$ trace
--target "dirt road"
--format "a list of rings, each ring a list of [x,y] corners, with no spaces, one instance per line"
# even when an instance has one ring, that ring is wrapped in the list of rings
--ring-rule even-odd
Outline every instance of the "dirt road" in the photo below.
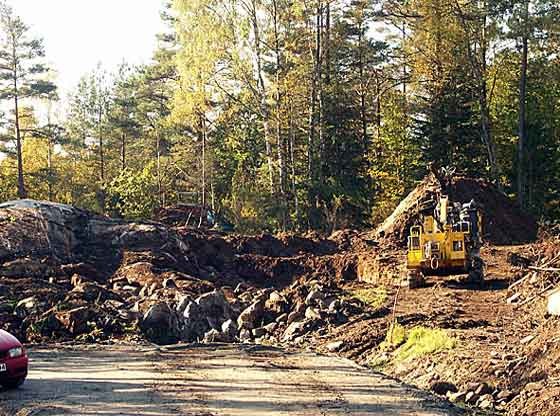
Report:
[[[292,415],[455,415],[460,413],[416,390],[358,367],[348,360],[305,353],[293,354],[274,349],[254,346],[209,346],[167,350],[132,347],[94,347],[44,349],[30,350],[32,365],[28,381],[21,390],[0,392],[0,410],[7,415],[29,416],[58,415],[140,415],[161,416],[184,415],[197,416],[232,415],[269,416]]]

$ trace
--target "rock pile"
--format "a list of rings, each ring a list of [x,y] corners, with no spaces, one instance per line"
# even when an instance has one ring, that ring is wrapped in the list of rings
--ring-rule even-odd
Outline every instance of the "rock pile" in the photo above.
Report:
[[[319,327],[345,321],[353,309],[338,300],[328,284],[335,279],[355,279],[356,273],[355,256],[343,253],[335,240],[286,236],[278,238],[266,235],[251,237],[229,236],[154,223],[137,223],[107,218],[68,206],[34,201],[17,201],[0,206],[0,325],[27,341],[62,339],[100,340],[105,338],[143,335],[154,342],[201,341],[294,340]],[[336,236],[348,246],[350,237]]]
[[[149,340],[162,344],[173,342],[180,340],[190,342],[272,342],[276,343],[289,342],[301,343],[308,332],[332,325],[339,325],[348,321],[348,317],[361,311],[356,305],[340,300],[339,294],[324,287],[318,281],[302,285],[296,283],[285,290],[247,288],[240,284],[233,290],[227,287],[215,290],[195,298],[185,296],[170,303],[156,303],[145,313],[140,322],[140,327]],[[297,292],[295,297],[287,294]]]

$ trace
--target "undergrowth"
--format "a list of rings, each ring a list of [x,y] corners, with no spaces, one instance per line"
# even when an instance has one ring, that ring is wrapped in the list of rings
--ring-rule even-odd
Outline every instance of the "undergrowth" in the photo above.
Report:
[[[375,309],[380,309],[386,301],[388,296],[386,288],[382,287],[377,287],[373,288],[365,288],[353,290],[351,292],[351,296],[366,305]]]
[[[445,330],[428,328],[420,326],[407,330],[401,324],[393,324],[388,331],[385,340],[379,345],[378,352],[369,362],[370,367],[380,369],[390,364],[394,364],[405,361],[409,361],[423,356],[454,348],[456,344],[456,340],[448,335]]]

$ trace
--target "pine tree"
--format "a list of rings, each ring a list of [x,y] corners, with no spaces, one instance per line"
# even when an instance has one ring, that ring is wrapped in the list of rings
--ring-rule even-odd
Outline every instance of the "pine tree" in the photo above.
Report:
[[[42,40],[31,36],[29,28],[13,11],[6,3],[2,2],[0,6],[0,31],[1,35],[0,52],[0,99],[11,101],[13,105],[13,115],[15,135],[15,144],[17,156],[18,183],[18,197],[25,198],[28,194],[25,186],[22,150],[22,135],[20,121],[20,107],[23,100],[34,98],[48,97],[56,88],[53,83],[44,78],[49,71],[42,61],[45,56]]]

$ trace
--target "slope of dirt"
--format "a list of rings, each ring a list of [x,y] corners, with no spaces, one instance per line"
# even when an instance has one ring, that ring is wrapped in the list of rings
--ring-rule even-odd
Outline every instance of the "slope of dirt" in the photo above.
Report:
[[[487,281],[484,287],[469,286],[461,281],[461,276],[444,278],[438,277],[430,278],[427,287],[413,290],[399,289],[393,286],[383,286],[387,292],[386,301],[379,307],[359,316],[322,337],[310,338],[308,342],[321,344],[324,352],[336,344],[338,353],[366,365],[391,356],[380,349],[392,323],[396,322],[409,330],[419,326],[445,330],[456,342],[455,348],[403,361],[393,360],[377,368],[388,374],[425,389],[439,390],[449,384],[456,394],[449,393],[448,397],[463,403],[467,394],[472,391],[471,406],[481,405],[480,398],[486,394],[491,396],[491,407],[511,415],[556,415],[560,405],[560,345],[559,340],[560,320],[546,314],[546,297],[538,298],[526,305],[518,306],[506,302],[512,294],[508,287],[520,277],[519,267],[509,264],[513,252],[523,256],[533,252],[538,257],[560,255],[560,246],[556,243],[553,253],[544,254],[552,247],[549,243],[512,247],[484,247],[482,254],[487,262]],[[380,286],[356,282],[344,285],[348,291]],[[474,394],[479,387],[483,393]]]
[[[377,228],[377,235],[386,237],[387,239],[400,245],[405,245],[410,228],[419,218],[418,209],[434,197],[436,191],[440,191],[449,196],[452,202],[469,203],[472,199],[481,207],[483,218],[483,228],[484,240],[492,244],[499,245],[527,243],[535,240],[537,235],[537,225],[535,220],[529,215],[522,212],[515,203],[493,185],[483,180],[464,177],[451,178],[444,191],[440,181],[431,173],[402,201],[392,214]]]

